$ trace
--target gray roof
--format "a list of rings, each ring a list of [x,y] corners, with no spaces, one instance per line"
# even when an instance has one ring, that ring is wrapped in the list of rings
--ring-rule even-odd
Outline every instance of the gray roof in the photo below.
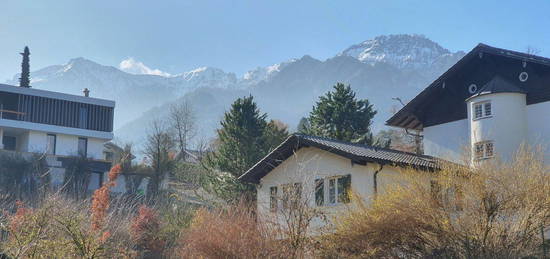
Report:
[[[495,93],[526,93],[526,91],[519,86],[509,81],[498,75],[496,75],[487,83],[475,94],[468,98],[467,100],[471,99],[471,98],[483,95]]]
[[[441,163],[448,163],[447,161],[426,155],[419,155],[412,153],[395,150],[345,142],[326,138],[299,134],[293,134],[274,150],[246,172],[238,179],[249,182],[258,183],[260,179],[293,154],[297,150],[303,147],[314,147],[348,158],[354,163],[363,164],[370,162],[374,162],[380,164],[386,164],[404,167],[411,167],[423,170],[430,170],[432,171],[440,169]]]

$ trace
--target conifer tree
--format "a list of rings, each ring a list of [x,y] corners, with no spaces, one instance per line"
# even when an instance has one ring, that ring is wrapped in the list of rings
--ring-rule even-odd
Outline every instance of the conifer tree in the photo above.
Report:
[[[221,171],[228,172],[237,177],[241,175],[258,161],[265,156],[268,150],[264,131],[267,126],[266,118],[267,114],[261,114],[252,96],[242,98],[238,98],[232,105],[230,111],[225,113],[224,118],[221,122],[221,128],[217,132],[218,134],[219,146],[215,155],[215,167]]]
[[[26,46],[23,53],[19,53],[22,55],[22,64],[20,82],[20,87],[23,87],[30,88],[30,67],[29,60],[30,52],[28,47]]]
[[[341,83],[338,83],[334,86],[334,90],[321,97],[314,107],[308,119],[310,126],[310,134],[323,137],[349,142],[373,145],[373,136],[371,132],[372,119],[377,113],[367,99],[361,100],[357,99],[354,92],[349,85],[345,85]]]
[[[232,174],[232,179],[227,181],[220,182],[213,178],[214,188],[220,197],[230,200],[238,199],[241,195],[249,200],[254,200],[254,187],[249,184],[238,182],[236,179],[249,169],[283,141],[283,140],[288,137],[287,126],[278,121],[273,121],[267,122],[265,113],[262,114],[251,96],[237,99],[232,105],[230,110],[226,112],[221,123],[221,129],[217,130],[218,138],[218,145],[215,152],[206,157],[207,163],[209,167],[216,169],[222,172],[226,172]]]

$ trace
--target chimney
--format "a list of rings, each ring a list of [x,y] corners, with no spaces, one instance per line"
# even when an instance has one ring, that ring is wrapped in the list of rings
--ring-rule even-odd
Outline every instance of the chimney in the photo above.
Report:
[[[85,97],[89,97],[90,90],[88,88],[84,88],[83,91]]]

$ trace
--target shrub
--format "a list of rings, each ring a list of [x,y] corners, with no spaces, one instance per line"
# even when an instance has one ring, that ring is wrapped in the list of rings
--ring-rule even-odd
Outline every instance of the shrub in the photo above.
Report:
[[[239,205],[231,206],[225,209],[216,209],[212,210],[202,209],[198,210],[193,220],[189,229],[185,230],[182,236],[180,255],[185,258],[288,258],[286,250],[281,241],[277,240],[277,232],[261,224],[256,221],[255,213],[247,206],[242,203],[237,204]]]
[[[133,242],[135,243],[135,248],[145,257],[160,257],[165,246],[165,243],[163,239],[159,237],[159,234],[161,226],[157,215],[154,210],[143,205],[139,208],[138,215],[133,219],[130,230]]]
[[[494,161],[488,161],[470,170],[458,167],[450,167],[432,175],[431,180],[425,174],[408,170],[406,183],[389,188],[368,207],[360,201],[334,223],[336,228],[334,233],[321,238],[321,245],[324,256],[331,258],[342,256],[346,258],[385,258],[389,257],[422,258],[428,257],[461,258],[518,258],[537,255],[541,250],[541,228],[548,228],[550,224],[550,172],[544,165],[542,158],[535,155],[535,152],[524,149],[519,151],[515,159],[509,163]]]

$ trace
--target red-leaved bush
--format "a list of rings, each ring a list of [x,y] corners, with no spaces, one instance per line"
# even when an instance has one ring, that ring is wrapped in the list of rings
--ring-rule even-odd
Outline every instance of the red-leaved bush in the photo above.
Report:
[[[116,185],[116,180],[121,171],[120,163],[112,167],[108,175],[108,181],[100,188],[95,191],[92,197],[91,218],[91,230],[96,231],[102,229],[109,208],[110,202],[110,188]]]
[[[155,256],[159,256],[161,255],[165,245],[165,243],[163,239],[159,237],[159,234],[161,226],[160,222],[156,213],[154,210],[144,205],[139,208],[138,214],[133,220],[130,229],[132,239],[135,245],[137,250],[145,255]]]
[[[32,209],[28,208],[25,207],[24,203],[18,200],[17,200],[15,204],[16,204],[16,213],[10,217],[9,225],[8,229],[12,232],[16,232],[24,222],[26,216],[32,213]]]

